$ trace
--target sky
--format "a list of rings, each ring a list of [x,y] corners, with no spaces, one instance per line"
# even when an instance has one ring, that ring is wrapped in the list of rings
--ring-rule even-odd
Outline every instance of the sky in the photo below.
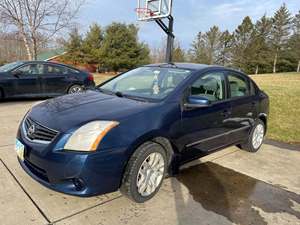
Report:
[[[264,15],[272,16],[275,11],[285,2],[292,15],[296,14],[300,9],[300,0],[213,0],[173,0],[174,31],[176,38],[180,43],[183,48],[188,49],[199,31],[205,32],[214,25],[219,26],[221,30],[226,30],[233,31],[242,21],[245,16],[249,16],[255,21]],[[163,32],[155,22],[137,22],[136,14],[134,10],[137,6],[137,0],[87,0],[87,3],[83,7],[78,17],[78,21],[82,33],[86,32],[90,24],[95,23],[105,26],[113,22],[121,22],[137,24],[140,29],[139,36],[140,40],[146,43],[151,47],[160,46],[165,37]]]

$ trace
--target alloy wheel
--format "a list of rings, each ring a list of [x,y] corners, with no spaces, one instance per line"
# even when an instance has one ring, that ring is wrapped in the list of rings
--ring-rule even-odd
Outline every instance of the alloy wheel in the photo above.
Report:
[[[263,141],[264,137],[264,126],[262,124],[258,124],[255,129],[253,133],[252,142],[253,147],[256,149],[258,149],[261,145]]]
[[[154,193],[159,186],[163,178],[165,170],[165,164],[163,156],[160,153],[156,152],[151,154],[144,160],[144,161],[141,166],[138,173],[137,180],[137,185],[138,191],[143,197],[147,197]]]
[[[69,90],[69,94],[79,93],[83,91],[81,90],[83,90],[81,86],[77,85],[72,86]]]

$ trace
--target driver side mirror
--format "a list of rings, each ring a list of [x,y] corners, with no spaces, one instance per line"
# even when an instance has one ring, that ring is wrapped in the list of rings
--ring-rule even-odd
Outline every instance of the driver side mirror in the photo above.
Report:
[[[188,102],[183,105],[187,108],[203,108],[210,107],[211,105],[211,103],[207,98],[199,96],[191,95],[193,96],[189,96],[187,100],[187,101]]]
[[[22,75],[22,71],[18,70],[14,70],[16,71],[12,71],[12,75],[18,78]]]

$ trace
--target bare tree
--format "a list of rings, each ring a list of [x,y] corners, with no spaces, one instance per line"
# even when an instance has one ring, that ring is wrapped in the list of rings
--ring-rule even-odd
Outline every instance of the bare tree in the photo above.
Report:
[[[31,60],[36,59],[38,51],[40,45],[48,41],[55,36],[58,32],[71,25],[72,22],[75,18],[84,2],[84,0],[0,0],[0,18],[2,22],[17,29],[24,43],[27,53],[28,59]]]

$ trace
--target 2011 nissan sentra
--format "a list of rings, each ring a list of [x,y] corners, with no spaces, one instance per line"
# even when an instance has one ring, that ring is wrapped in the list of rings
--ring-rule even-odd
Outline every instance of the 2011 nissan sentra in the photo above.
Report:
[[[20,163],[27,173],[42,184],[57,191],[78,196],[92,196],[117,191],[118,189],[132,200],[140,203],[149,200],[158,192],[167,173],[171,174],[183,164],[201,156],[229,146],[236,145],[250,152],[257,152],[260,148],[267,130],[269,106],[268,96],[246,75],[238,71],[222,67],[193,64],[160,64],[141,67],[122,74],[110,80],[93,90],[48,100],[33,107],[26,115],[20,125],[16,142],[16,149]]]

